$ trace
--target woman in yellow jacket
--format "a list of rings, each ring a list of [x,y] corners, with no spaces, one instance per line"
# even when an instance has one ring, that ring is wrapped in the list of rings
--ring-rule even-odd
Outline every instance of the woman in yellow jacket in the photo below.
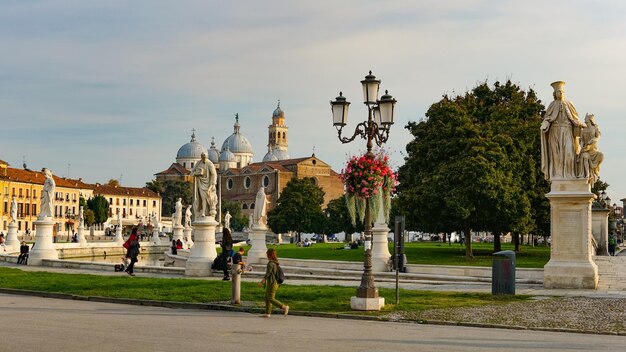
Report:
[[[266,269],[266,273],[263,279],[258,285],[260,287],[265,285],[265,301],[266,305],[264,317],[270,318],[272,310],[272,305],[279,306],[286,317],[289,311],[289,306],[285,305],[276,299],[275,295],[279,285],[277,281],[278,264],[279,265],[275,248],[271,248],[266,251],[268,262]]]

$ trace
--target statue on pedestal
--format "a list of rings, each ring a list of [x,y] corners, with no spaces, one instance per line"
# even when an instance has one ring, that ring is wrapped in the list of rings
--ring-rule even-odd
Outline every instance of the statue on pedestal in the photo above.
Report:
[[[541,153],[542,171],[546,180],[551,181],[557,179],[574,179],[578,178],[576,159],[580,149],[579,140],[582,128],[587,126],[579,120],[578,114],[573,104],[569,101],[565,100],[564,93],[564,88],[565,82],[558,81],[552,83],[554,100],[548,107],[541,125]]]
[[[185,227],[187,227],[187,228],[191,227],[192,217],[192,209],[191,211],[192,206],[191,205],[187,207],[185,214]]]
[[[79,219],[78,217],[79,223],[79,228],[84,228],[84,218],[83,207],[81,206],[79,206]]]
[[[604,156],[602,152],[598,151],[597,147],[597,143],[601,135],[600,130],[595,121],[595,116],[592,114],[586,114],[585,121],[586,127],[582,129],[581,140],[582,149],[578,158],[578,177],[589,179],[589,184],[593,185],[597,181],[601,163],[602,163]]]
[[[230,229],[230,221],[232,217],[232,215],[230,215],[229,211],[227,211],[224,218],[224,227]]]
[[[217,180],[217,175],[215,167],[211,161],[207,157],[206,153],[201,153],[201,159],[195,166],[191,172],[190,176],[194,176],[194,195],[193,212],[199,218],[203,218],[208,215],[213,216],[216,214],[217,202],[217,194],[216,190]]]
[[[261,227],[267,227],[267,197],[264,190],[264,188],[262,185],[256,195],[255,204],[255,208],[253,214],[254,225],[257,225]]]
[[[48,168],[43,168],[42,171],[44,173],[45,179],[42,192],[41,191],[40,207],[40,211],[38,216],[38,220],[43,220],[46,218],[52,218],[53,214],[53,198],[55,190],[56,185],[51,172]]]
[[[172,215],[172,225],[175,226],[181,226],[182,224],[182,209],[183,207],[182,202],[182,198],[178,198],[178,199],[175,205],[175,211]]]
[[[10,208],[10,223],[15,223],[17,219],[17,204],[15,196],[13,196]]]

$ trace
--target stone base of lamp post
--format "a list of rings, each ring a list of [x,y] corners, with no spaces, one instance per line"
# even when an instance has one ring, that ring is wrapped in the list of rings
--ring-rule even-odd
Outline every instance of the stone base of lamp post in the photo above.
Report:
[[[184,233],[184,227],[180,225],[175,225],[173,228],[173,236],[172,238],[174,241],[179,240],[184,241],[184,236],[183,231]]]
[[[121,245],[124,243],[124,240],[122,232],[122,227],[120,224],[116,229],[114,241],[114,243]]]
[[[184,240],[183,238],[184,246],[185,247],[189,249],[194,245],[194,243],[192,239],[192,227],[185,227],[183,231],[184,235]]]
[[[217,256],[215,241],[215,232],[218,222],[212,217],[206,217],[198,220],[193,223],[195,242],[192,247],[186,265],[185,276],[211,276],[211,264]]]
[[[261,226],[253,225],[248,234],[251,246],[250,250],[248,251],[247,258],[247,262],[256,264],[261,263],[261,259],[267,258],[266,234],[268,230],[266,226]]]
[[[159,230],[157,226],[155,226],[151,237],[150,242],[151,243],[155,245],[161,245],[161,242],[159,234]]]
[[[17,234],[17,230],[18,226],[15,222],[11,222],[8,226],[8,231],[5,244],[5,249],[7,252],[11,251],[18,251],[20,248],[20,243]]]
[[[372,230],[372,243],[373,241],[372,250],[372,271],[377,272],[388,272],[389,268],[388,264],[391,257],[388,245],[388,236],[389,230],[386,223],[376,223]]]
[[[546,195],[550,202],[551,212],[551,258],[544,268],[544,287],[552,289],[596,289],[598,284],[598,269],[592,258],[593,252],[591,226],[592,228],[591,204],[594,197],[590,190],[590,185],[583,179],[576,179],[572,180],[552,180],[551,192]]]
[[[54,246],[52,236],[53,238],[53,227],[56,223],[49,218],[32,222],[36,226],[35,245],[29,253],[28,264],[30,266],[39,266],[42,264],[42,260],[47,259],[58,259],[58,254]]]
[[[78,227],[77,232],[77,240],[80,247],[86,247],[87,245],[87,241],[85,237],[85,230],[83,225],[82,224]]]
[[[354,296],[352,296],[350,302],[352,310],[367,311],[380,311],[384,307],[385,303],[384,297],[367,298],[363,298]]]

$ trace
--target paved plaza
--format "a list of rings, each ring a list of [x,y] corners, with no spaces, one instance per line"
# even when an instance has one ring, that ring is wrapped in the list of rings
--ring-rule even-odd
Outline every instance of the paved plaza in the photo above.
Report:
[[[1,351],[155,351],[221,351],[252,350],[256,352],[271,351],[525,351],[618,351],[626,342],[626,336],[616,336],[476,328],[317,318],[293,316],[273,316],[267,319],[254,314],[229,312],[162,308],[67,300],[0,294],[0,308],[3,324]]]

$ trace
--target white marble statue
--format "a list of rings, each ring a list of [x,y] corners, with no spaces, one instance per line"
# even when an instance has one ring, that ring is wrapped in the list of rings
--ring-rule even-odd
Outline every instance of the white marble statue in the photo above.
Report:
[[[216,189],[217,179],[217,175],[215,167],[211,161],[207,157],[206,153],[201,153],[201,159],[195,166],[191,172],[191,176],[194,176],[194,196],[193,211],[197,218],[202,218],[208,215],[213,216],[216,214],[217,202],[217,194]]]
[[[10,209],[10,223],[15,223],[17,219],[17,204],[15,196],[13,196],[12,199]]]
[[[192,217],[192,209],[191,211],[192,206],[191,205],[187,207],[185,214],[185,227],[187,227],[187,228],[191,227]]]
[[[248,220],[248,229],[251,229],[254,223],[254,219],[253,214],[250,214]]]
[[[254,224],[263,227],[267,227],[267,203],[268,205],[267,197],[265,193],[265,189],[262,185],[258,191],[256,195],[255,203],[255,207],[253,215]]]
[[[119,211],[117,215],[118,221],[118,225],[121,226],[122,226],[122,213],[120,212]]]
[[[175,226],[181,226],[182,224],[182,209],[183,207],[182,202],[182,198],[178,198],[178,199],[175,205],[175,211],[172,215],[172,225]]]
[[[52,218],[54,209],[53,202],[56,185],[52,175],[52,173],[49,169],[45,168],[41,171],[44,173],[45,179],[42,192],[41,191],[40,207],[40,211],[38,217],[39,220],[43,220],[46,218]]]
[[[227,211],[224,217],[224,227],[230,229],[230,221],[232,217],[232,215],[230,215],[229,211]]]
[[[542,171],[546,179],[550,181],[557,179],[574,179],[578,178],[576,159],[580,149],[579,140],[580,133],[585,124],[579,120],[578,114],[573,104],[569,101],[565,100],[564,92],[564,88],[565,83],[561,81],[552,82],[554,100],[548,107],[541,125],[541,153]]]
[[[83,227],[84,229],[84,217],[83,206],[79,206],[79,218],[78,216],[79,223],[79,227]]]
[[[593,185],[597,181],[600,169],[600,164],[602,163],[604,156],[602,152],[598,151],[597,147],[597,143],[601,135],[600,130],[595,121],[595,116],[592,114],[586,114],[585,119],[586,127],[582,129],[581,138],[581,151],[578,158],[578,175],[579,177],[588,179],[590,184]]]
[[[152,213],[151,216],[153,225],[155,229],[159,229],[159,223],[157,217],[155,213]]]

